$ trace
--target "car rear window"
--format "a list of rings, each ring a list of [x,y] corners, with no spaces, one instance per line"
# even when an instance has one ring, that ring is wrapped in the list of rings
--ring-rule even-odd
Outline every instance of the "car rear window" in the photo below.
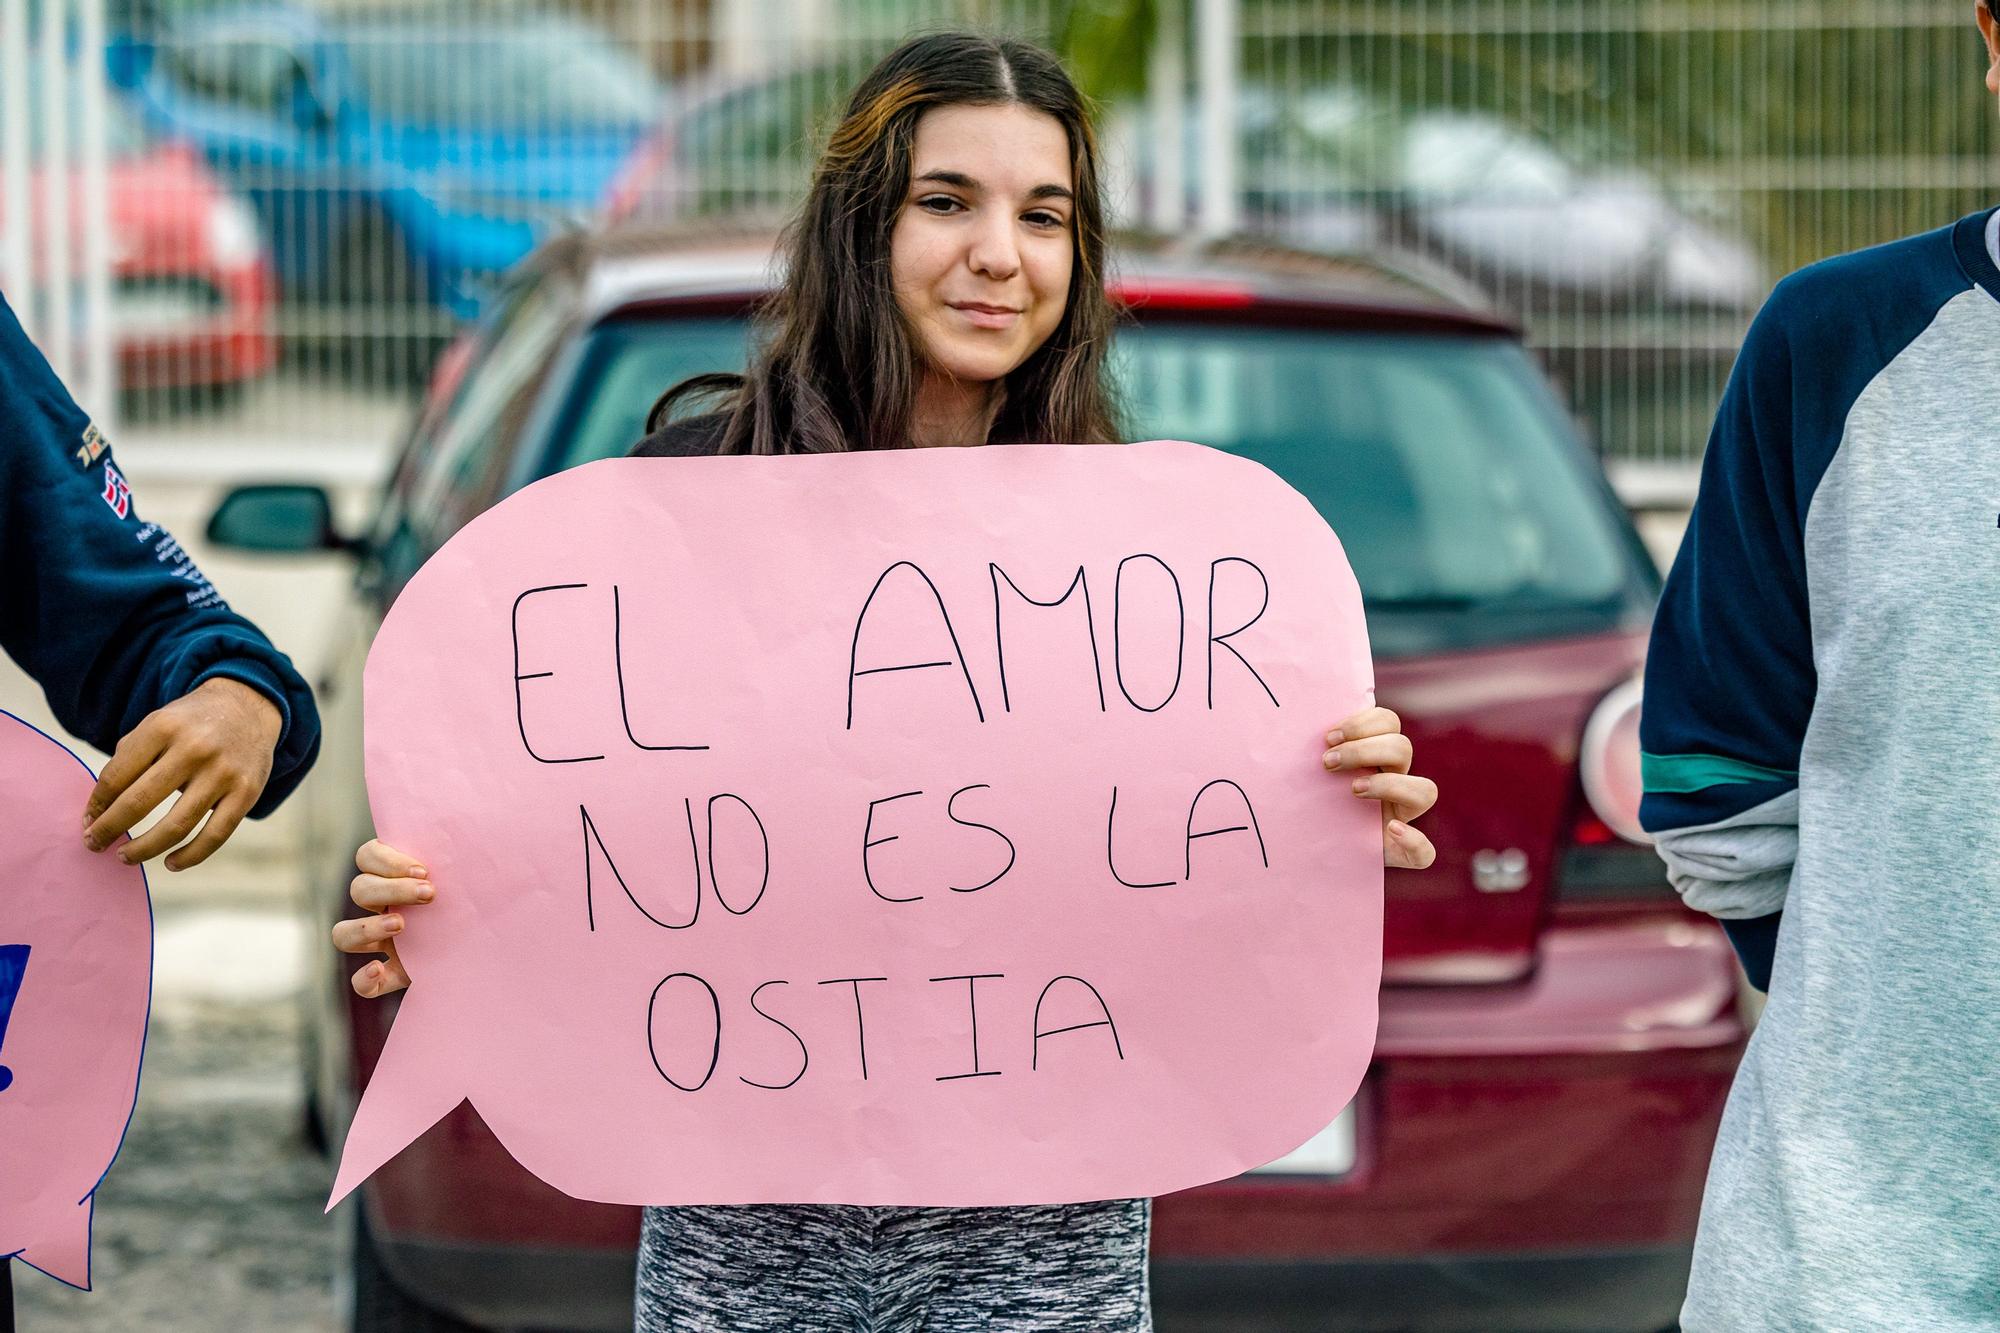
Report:
[[[691,375],[717,371],[741,371],[747,359],[748,323],[736,317],[622,317],[598,325],[588,335],[578,372],[552,435],[557,444],[544,474],[594,460],[626,454],[643,437],[646,418],[661,393]],[[703,409],[690,406],[677,415],[688,415]]]
[[[1656,589],[1655,575],[1630,526],[1528,355],[1515,340],[1487,335],[1399,334],[1156,322],[1122,333],[1113,351],[1114,374],[1124,390],[1129,438],[1184,438],[1247,456],[1268,466],[1311,501],[1338,534],[1362,589],[1376,654],[1399,655],[1593,632],[1646,621]]]
[[[1277,329],[1156,321],[1119,332],[1111,367],[1124,396],[1130,439],[1183,438],[1244,455],[1266,465],[1310,499],[1339,535],[1364,594],[1374,652],[1385,657],[1480,647],[1642,625],[1650,613],[1657,575],[1524,349],[1509,339],[1489,336]],[[733,317],[667,318],[618,318],[595,328],[557,429],[548,471],[626,452],[641,435],[646,414],[660,391],[690,374],[742,366],[746,326]]]

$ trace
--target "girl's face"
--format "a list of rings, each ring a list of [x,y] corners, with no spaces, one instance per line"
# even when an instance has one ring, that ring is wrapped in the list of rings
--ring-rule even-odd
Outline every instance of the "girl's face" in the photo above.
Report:
[[[995,382],[1022,364],[1054,331],[1065,310],[1073,263],[1074,201],[1067,136],[1060,122],[1047,114],[1018,104],[994,106],[947,106],[925,111],[915,129],[909,192],[896,218],[891,240],[891,273],[895,297],[931,366],[960,381]]]

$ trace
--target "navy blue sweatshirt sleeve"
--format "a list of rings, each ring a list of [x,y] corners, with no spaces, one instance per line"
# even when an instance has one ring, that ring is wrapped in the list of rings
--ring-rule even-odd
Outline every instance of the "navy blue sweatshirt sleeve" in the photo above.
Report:
[[[1774,913],[1768,916],[1736,920],[1721,920],[1721,925],[1737,955],[1750,985],[1759,992],[1769,992],[1775,959],[1776,943],[1782,913]]]
[[[298,785],[318,752],[320,723],[310,689],[291,663],[253,624],[231,610],[170,533],[140,518],[131,492],[103,440],[0,297],[0,556],[7,574],[0,582],[0,646],[40,684],[57,719],[68,731],[107,752],[146,715],[215,676],[236,679],[272,699],[284,720],[269,782],[250,815],[267,815]]]

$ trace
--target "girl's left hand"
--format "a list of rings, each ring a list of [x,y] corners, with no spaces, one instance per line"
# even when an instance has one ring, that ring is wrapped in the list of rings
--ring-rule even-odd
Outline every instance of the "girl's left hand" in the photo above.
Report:
[[[1325,735],[1329,747],[1322,759],[1327,770],[1352,775],[1352,789],[1356,797],[1381,801],[1384,824],[1384,864],[1389,867],[1423,869],[1432,864],[1437,853],[1429,839],[1410,824],[1434,806],[1438,789],[1431,779],[1410,775],[1412,744],[1401,732],[1400,717],[1386,708],[1374,707],[1353,715]]]

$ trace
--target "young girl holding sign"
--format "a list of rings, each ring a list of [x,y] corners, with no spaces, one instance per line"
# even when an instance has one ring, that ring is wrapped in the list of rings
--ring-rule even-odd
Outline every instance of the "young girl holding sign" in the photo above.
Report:
[[[633,451],[642,456],[806,452],[1039,441],[1114,442],[1120,437],[1103,367],[1114,316],[1103,287],[1106,245],[1095,139],[1085,103],[1055,58],[1030,44],[950,33],[913,39],[884,59],[858,86],[816,169],[803,213],[789,236],[785,284],[764,315],[770,330],[746,375],[705,375],[673,387],[653,411],[655,428],[685,396],[725,391],[727,410],[658,428]],[[1143,1330],[1150,1327],[1146,1272],[1150,1201],[975,1209],[812,1206],[653,1207],[646,1210],[638,1273],[636,1328],[680,1333],[767,1330]],[[1429,839],[1409,825],[1435,802],[1435,784],[1409,773],[1411,748],[1394,713],[1372,707],[1330,730],[1324,768],[1348,775],[1355,796],[1383,802],[1385,865],[1424,868],[1435,856]],[[422,866],[405,853],[374,840],[359,849],[352,898],[374,914],[333,928],[339,950],[387,954],[353,973],[354,989],[373,998],[409,984],[394,947],[407,908],[433,896]]]

